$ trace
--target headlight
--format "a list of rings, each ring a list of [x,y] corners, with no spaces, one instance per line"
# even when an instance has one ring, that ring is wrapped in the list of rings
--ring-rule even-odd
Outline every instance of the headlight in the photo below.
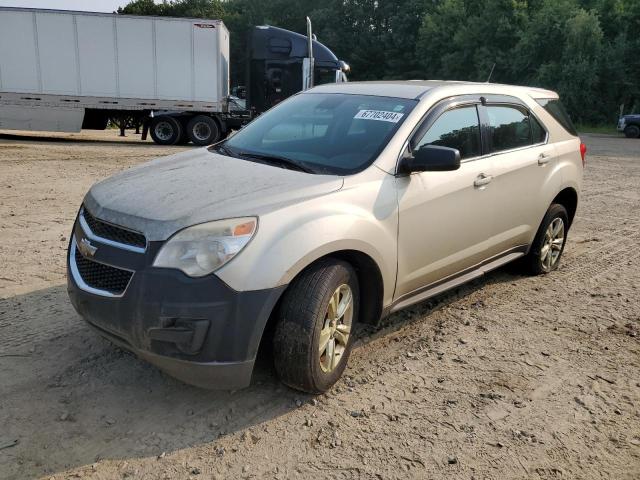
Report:
[[[154,267],[179,269],[189,276],[194,277],[201,277],[211,273],[219,268],[229,261],[243,249],[252,238],[257,228],[257,219],[251,217],[216,221],[193,226],[180,231],[168,240],[157,255],[153,263]]]

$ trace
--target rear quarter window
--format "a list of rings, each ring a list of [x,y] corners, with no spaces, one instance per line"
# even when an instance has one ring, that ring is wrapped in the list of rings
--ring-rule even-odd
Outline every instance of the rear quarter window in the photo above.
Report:
[[[541,105],[567,132],[574,136],[578,136],[577,131],[563,105],[558,99],[536,99],[537,103]]]

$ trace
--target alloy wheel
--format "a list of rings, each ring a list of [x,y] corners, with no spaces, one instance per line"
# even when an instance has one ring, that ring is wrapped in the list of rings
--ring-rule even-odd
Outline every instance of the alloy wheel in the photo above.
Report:
[[[540,258],[543,269],[549,273],[557,263],[561,254],[564,242],[565,232],[565,228],[563,219],[557,216],[549,225],[545,233],[544,241],[540,253]]]
[[[343,356],[349,341],[353,318],[353,294],[351,288],[346,284],[342,284],[335,290],[330,299],[326,312],[323,327],[320,333],[319,338],[320,368],[325,372],[331,372],[338,366]]]

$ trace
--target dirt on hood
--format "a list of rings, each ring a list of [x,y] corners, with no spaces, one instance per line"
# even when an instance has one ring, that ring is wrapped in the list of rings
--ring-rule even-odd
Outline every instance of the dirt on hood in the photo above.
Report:
[[[205,148],[191,150],[150,162],[117,174],[102,181],[92,187],[85,199],[86,206],[93,214],[112,223],[143,232],[149,241],[163,241],[182,228],[209,221],[235,217],[256,216],[278,208],[338,190],[342,187],[343,181],[341,177],[322,175],[315,175],[217,154]]]

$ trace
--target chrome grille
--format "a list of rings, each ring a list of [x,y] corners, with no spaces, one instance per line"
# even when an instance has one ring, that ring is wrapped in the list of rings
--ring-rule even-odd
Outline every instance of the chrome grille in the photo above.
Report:
[[[84,207],[81,212],[81,215],[94,236],[106,239],[118,243],[131,246],[142,249],[146,248],[146,239],[144,235],[110,224],[96,218]]]

